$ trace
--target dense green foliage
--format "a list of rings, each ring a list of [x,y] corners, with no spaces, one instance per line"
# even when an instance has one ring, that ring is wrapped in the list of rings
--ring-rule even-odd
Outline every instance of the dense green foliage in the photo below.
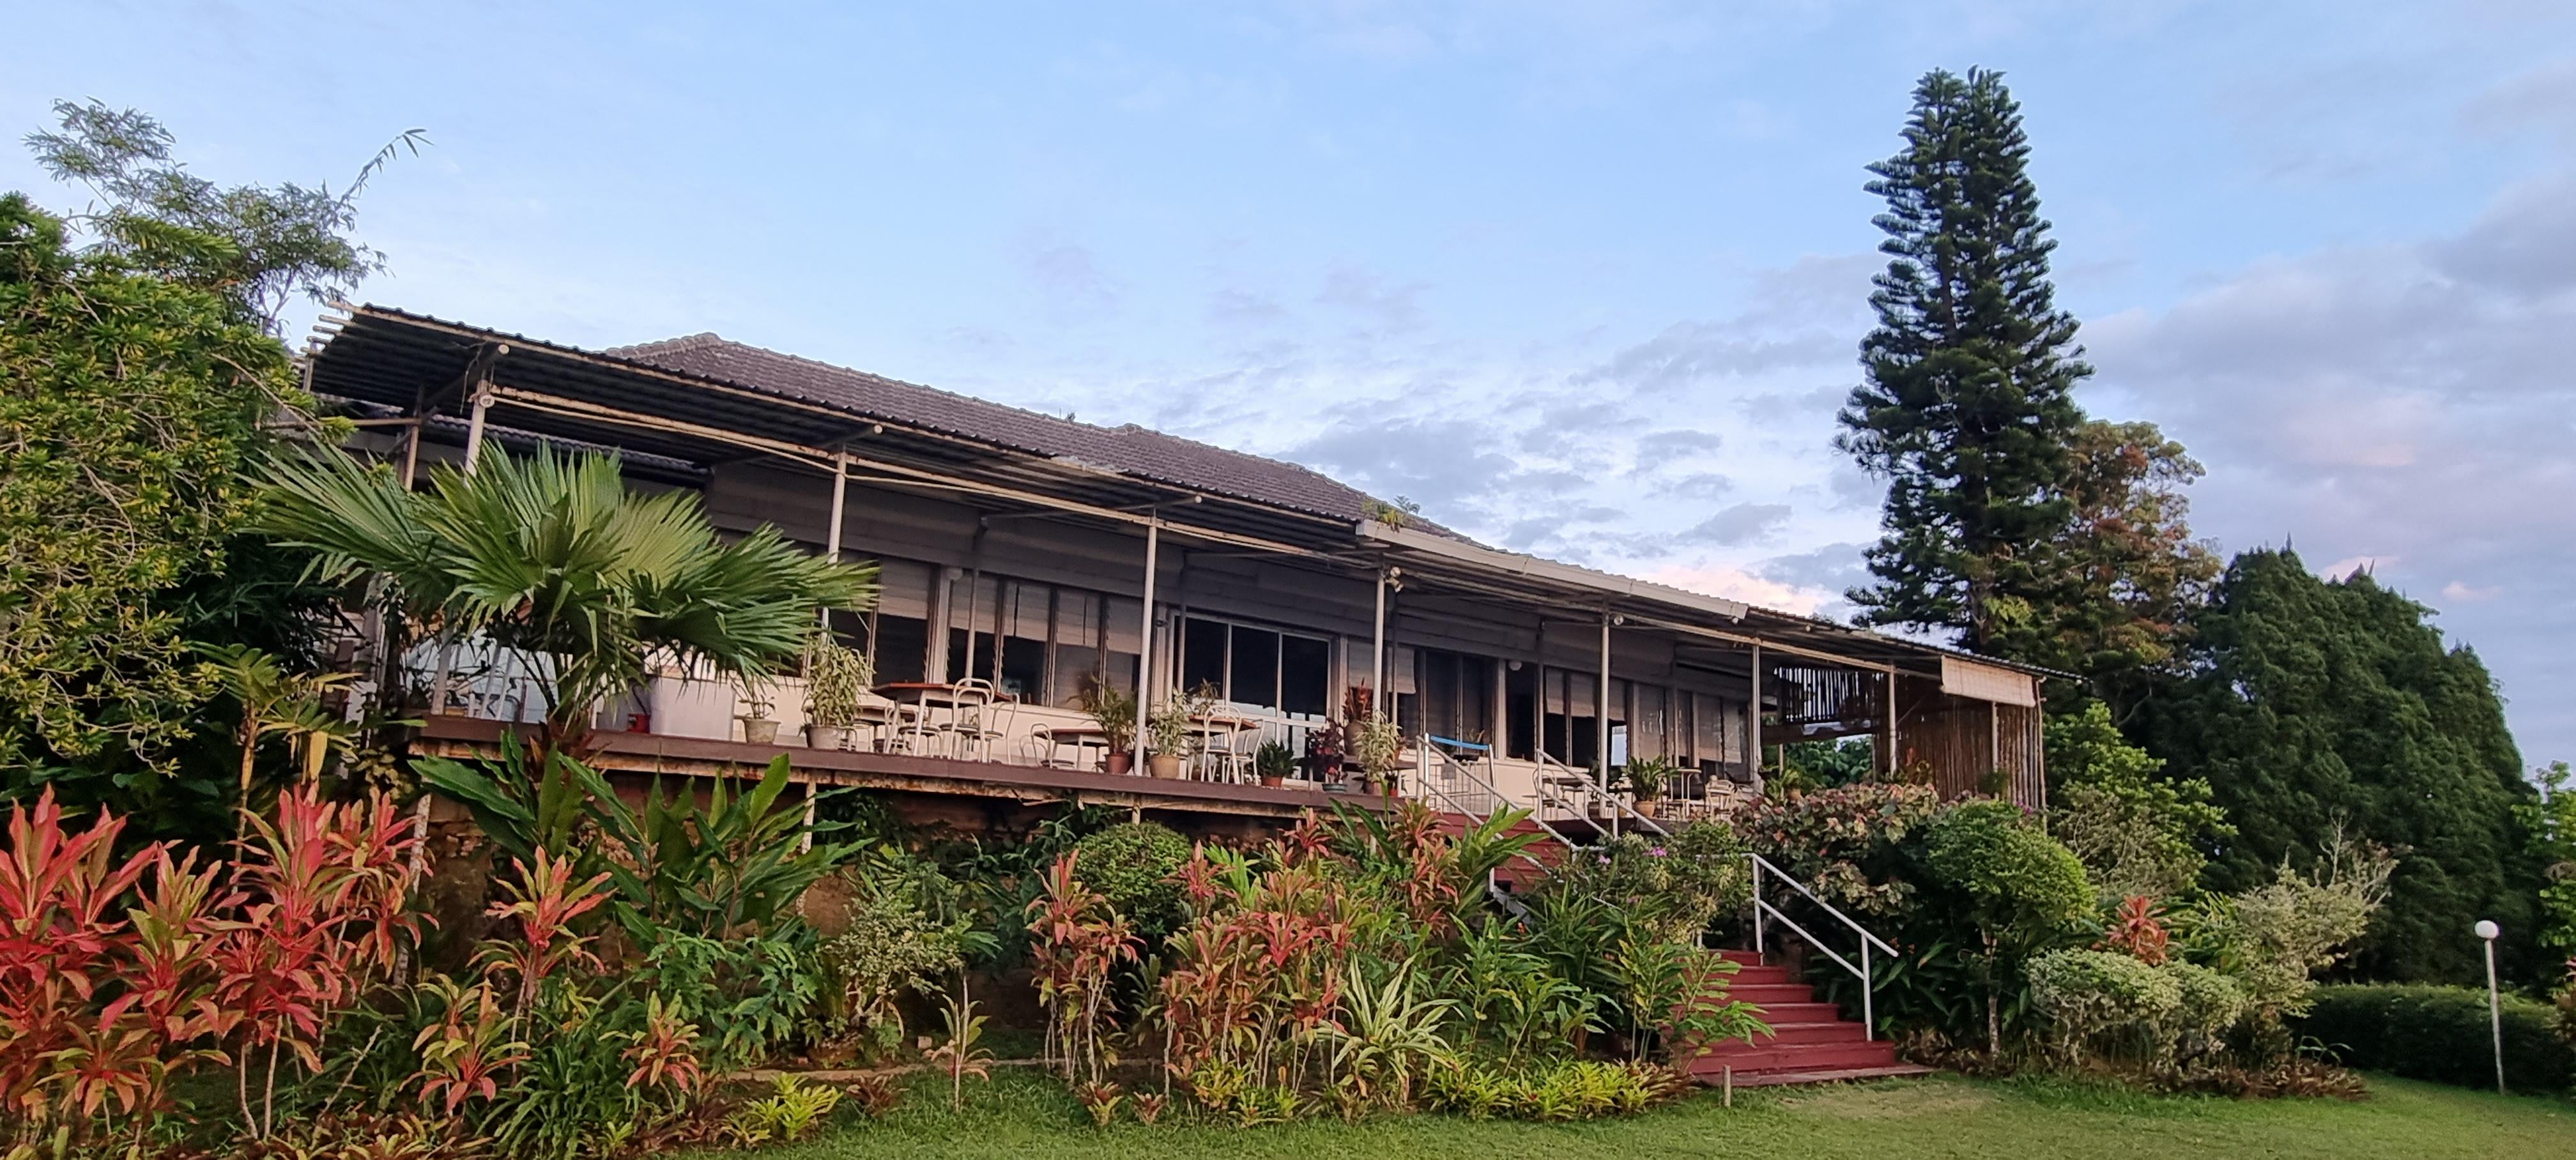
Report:
[[[2141,712],[2139,730],[2151,748],[2168,759],[2167,777],[2206,780],[2239,836],[2218,849],[2207,873],[2211,887],[2237,891],[2265,882],[2285,858],[2301,865],[2316,857],[2339,829],[2399,854],[2393,893],[2354,965],[2369,978],[2470,982],[2482,970],[2469,922],[2491,917],[2510,930],[2532,930],[2538,878],[2513,810],[2532,799],[2492,681],[2472,651],[2446,648],[2425,607],[2360,575],[2339,581],[2319,579],[2288,550],[2240,554],[2196,622],[2192,676],[2165,690]]]
[[[156,834],[208,837],[229,833],[235,755],[217,681],[194,662],[191,642],[254,646],[309,671],[314,640],[333,592],[305,579],[302,558],[241,534],[253,468],[274,441],[264,423],[302,418],[308,406],[271,331],[279,308],[292,297],[332,298],[380,265],[378,256],[349,240],[358,192],[396,147],[379,154],[348,188],[214,185],[173,162],[171,135],[143,113],[57,103],[58,129],[27,138],[39,167],[89,191],[90,210],[66,219],[48,216],[17,193],[0,197],[0,606],[0,765],[13,792],[47,781],[71,800],[119,809]]]
[[[183,612],[167,595],[220,564],[250,499],[241,471],[260,439],[258,424],[273,410],[300,402],[281,347],[261,330],[237,321],[221,294],[130,272],[112,261],[68,249],[63,224],[10,194],[0,200],[0,464],[0,763],[38,770],[131,756],[153,765],[194,729],[193,715],[217,690],[189,651]]]
[[[1078,869],[1084,881],[1104,895],[1120,912],[1134,918],[1148,936],[1159,937],[1178,927],[1183,918],[1180,890],[1172,877],[1190,857],[1191,843],[1169,827],[1149,822],[1130,822],[1084,837],[1075,848]]]
[[[2491,1090],[2496,1081],[2493,1028],[2485,989],[2420,985],[2348,985],[2319,988],[2309,1013],[2293,1023],[2298,1033],[2321,1042],[2348,1066],[2454,1085]],[[2576,1045],[2558,1036],[2554,1007],[2508,993],[2502,999],[2506,1083],[2512,1091],[2565,1096],[2576,1086]]]
[[[2110,900],[2140,895],[2158,899],[2183,895],[2196,885],[2209,851],[2233,835],[2205,779],[2156,777],[2166,763],[2128,741],[2113,723],[2108,706],[2097,699],[2076,712],[2052,717],[2046,732],[2046,766],[2050,779],[2050,832],[2077,854],[2103,895]]]
[[[2537,901],[2538,943],[2554,957],[2576,963],[2576,786],[2572,786],[2570,764],[2560,760],[2537,772],[2534,782],[2540,799],[2516,808],[2528,843],[2527,853],[2543,881]]]

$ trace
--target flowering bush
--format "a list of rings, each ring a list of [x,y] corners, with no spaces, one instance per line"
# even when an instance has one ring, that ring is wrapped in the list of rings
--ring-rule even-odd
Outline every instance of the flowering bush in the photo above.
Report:
[[[1762,800],[1747,810],[1738,827],[1748,844],[1833,905],[1864,915],[1892,915],[1906,910],[1915,889],[1900,870],[1899,846],[1943,813],[1937,791],[1927,786],[1884,783],[1862,783]]]

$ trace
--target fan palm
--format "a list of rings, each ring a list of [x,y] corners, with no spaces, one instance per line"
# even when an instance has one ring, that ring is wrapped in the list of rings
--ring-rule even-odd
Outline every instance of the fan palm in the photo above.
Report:
[[[256,528],[281,542],[312,550],[329,580],[373,580],[390,607],[429,635],[448,642],[475,635],[530,662],[528,671],[544,673],[545,749],[579,744],[594,704],[641,684],[657,659],[757,681],[791,665],[817,627],[817,607],[863,607],[875,598],[875,566],[839,564],[806,554],[767,526],[730,543],[720,541],[693,493],[631,494],[614,455],[563,455],[546,448],[529,457],[488,456],[470,474],[439,468],[426,491],[407,489],[391,472],[328,449],[275,459],[266,471]]]

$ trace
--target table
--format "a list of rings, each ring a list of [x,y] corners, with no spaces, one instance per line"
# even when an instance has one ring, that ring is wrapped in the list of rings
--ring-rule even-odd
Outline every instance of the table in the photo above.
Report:
[[[1217,758],[1218,771],[1225,780],[1241,780],[1244,770],[1248,767],[1250,755],[1235,751],[1235,741],[1242,733],[1259,731],[1268,723],[1264,720],[1227,714],[1194,715],[1191,719],[1193,731],[1201,740],[1199,751],[1202,758]],[[1221,751],[1216,744],[1220,739],[1226,743]]]
[[[1074,763],[1076,769],[1092,769],[1086,756],[1088,750],[1096,744],[1104,756],[1099,768],[1106,769],[1106,757],[1109,751],[1109,735],[1107,730],[1096,724],[1072,724],[1046,727],[1052,745],[1070,745],[1076,752]]]

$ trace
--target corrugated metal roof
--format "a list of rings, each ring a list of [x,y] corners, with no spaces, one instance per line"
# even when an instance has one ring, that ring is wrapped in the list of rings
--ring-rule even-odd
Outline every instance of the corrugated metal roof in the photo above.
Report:
[[[1369,514],[1370,496],[1308,468],[1129,425],[1107,428],[815,361],[703,333],[602,351],[607,355],[972,438],[1214,494],[1232,496],[1354,521]]]

